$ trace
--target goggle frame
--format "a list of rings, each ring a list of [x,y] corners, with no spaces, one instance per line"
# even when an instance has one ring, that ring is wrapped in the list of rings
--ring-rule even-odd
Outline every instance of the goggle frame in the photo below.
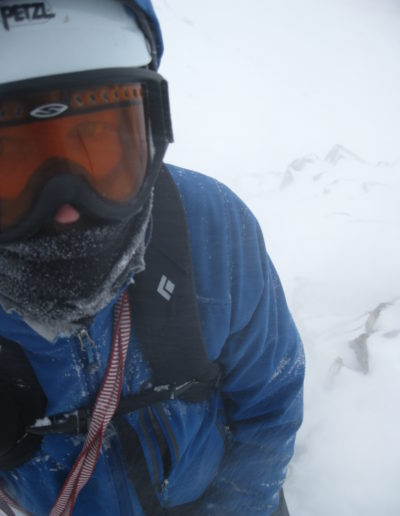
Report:
[[[39,191],[21,221],[15,226],[0,232],[0,243],[8,242],[27,237],[39,230],[54,211],[55,206],[67,202],[76,202],[83,206],[89,204],[92,212],[107,220],[119,220],[139,212],[148,197],[160,170],[167,147],[173,140],[168,91],[168,85],[164,78],[156,72],[145,68],[117,68],[113,69],[71,73],[26,80],[0,85],[0,101],[5,98],[25,98],[45,91],[58,90],[71,90],[84,89],[101,85],[131,83],[141,83],[143,90],[149,144],[154,148],[154,154],[149,165],[144,181],[139,192],[134,198],[123,203],[112,201],[102,198],[83,183],[78,187],[76,183],[79,179],[63,174],[54,178]],[[6,125],[17,125],[19,121],[11,121]]]

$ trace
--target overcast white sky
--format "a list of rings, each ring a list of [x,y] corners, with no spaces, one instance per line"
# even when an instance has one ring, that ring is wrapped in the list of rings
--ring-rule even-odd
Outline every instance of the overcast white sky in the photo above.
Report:
[[[341,143],[371,161],[400,159],[399,137],[400,133],[400,2],[393,0],[254,0],[247,2],[232,0],[155,0],[154,4],[162,24],[166,49],[161,71],[170,82],[176,142],[169,152],[169,160],[217,175],[219,169],[243,170],[282,169],[295,158],[311,152],[324,156],[335,143]],[[242,144],[251,134],[251,148]]]

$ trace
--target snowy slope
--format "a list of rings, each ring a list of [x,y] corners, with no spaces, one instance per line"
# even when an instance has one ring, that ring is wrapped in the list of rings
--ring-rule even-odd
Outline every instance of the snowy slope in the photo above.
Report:
[[[310,155],[295,161],[283,172],[280,190],[265,196],[266,203],[261,219],[286,285],[291,306],[305,343],[307,358],[307,370],[304,423],[298,437],[296,452],[287,483],[287,493],[293,516],[328,515],[358,516],[397,515],[400,509],[400,495],[397,488],[400,463],[400,447],[398,442],[400,391],[400,288],[398,231],[400,226],[400,165],[369,165],[342,147],[336,145],[324,160]],[[279,228],[270,221],[280,221]]]
[[[400,4],[394,0],[281,0],[253,0],[247,4],[234,0],[154,0],[165,34],[166,54],[161,71],[170,81],[176,142],[169,153],[168,160],[218,177],[240,194],[256,214],[263,229],[267,247],[279,271],[293,313],[304,340],[307,358],[307,370],[304,424],[298,436],[295,456],[290,467],[286,489],[291,516],[398,516],[400,512],[400,447],[398,439],[400,396],[400,150],[397,139],[400,132],[400,31]]]

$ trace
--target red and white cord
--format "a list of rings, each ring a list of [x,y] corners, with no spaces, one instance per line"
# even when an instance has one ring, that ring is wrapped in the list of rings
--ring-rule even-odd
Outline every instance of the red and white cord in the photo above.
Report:
[[[124,293],[115,308],[114,314],[116,318],[114,326],[114,335],[109,359],[106,372],[92,411],[88,433],[82,450],[76,460],[63,486],[51,511],[49,516],[71,515],[77,497],[90,478],[95,468],[102,444],[104,433],[118,406],[122,390],[124,366],[130,340],[131,318],[128,296]]]

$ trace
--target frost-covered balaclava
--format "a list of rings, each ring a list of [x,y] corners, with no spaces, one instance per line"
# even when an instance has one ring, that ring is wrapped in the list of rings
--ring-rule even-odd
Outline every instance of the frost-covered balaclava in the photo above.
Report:
[[[53,340],[58,336],[69,335],[81,328],[95,314],[110,302],[129,281],[132,276],[144,269],[145,241],[150,219],[152,200],[151,197],[138,215],[116,223],[109,223],[83,228],[78,227],[56,232],[42,233],[23,241],[0,245],[0,304],[6,311],[18,313],[33,328],[48,339]]]

